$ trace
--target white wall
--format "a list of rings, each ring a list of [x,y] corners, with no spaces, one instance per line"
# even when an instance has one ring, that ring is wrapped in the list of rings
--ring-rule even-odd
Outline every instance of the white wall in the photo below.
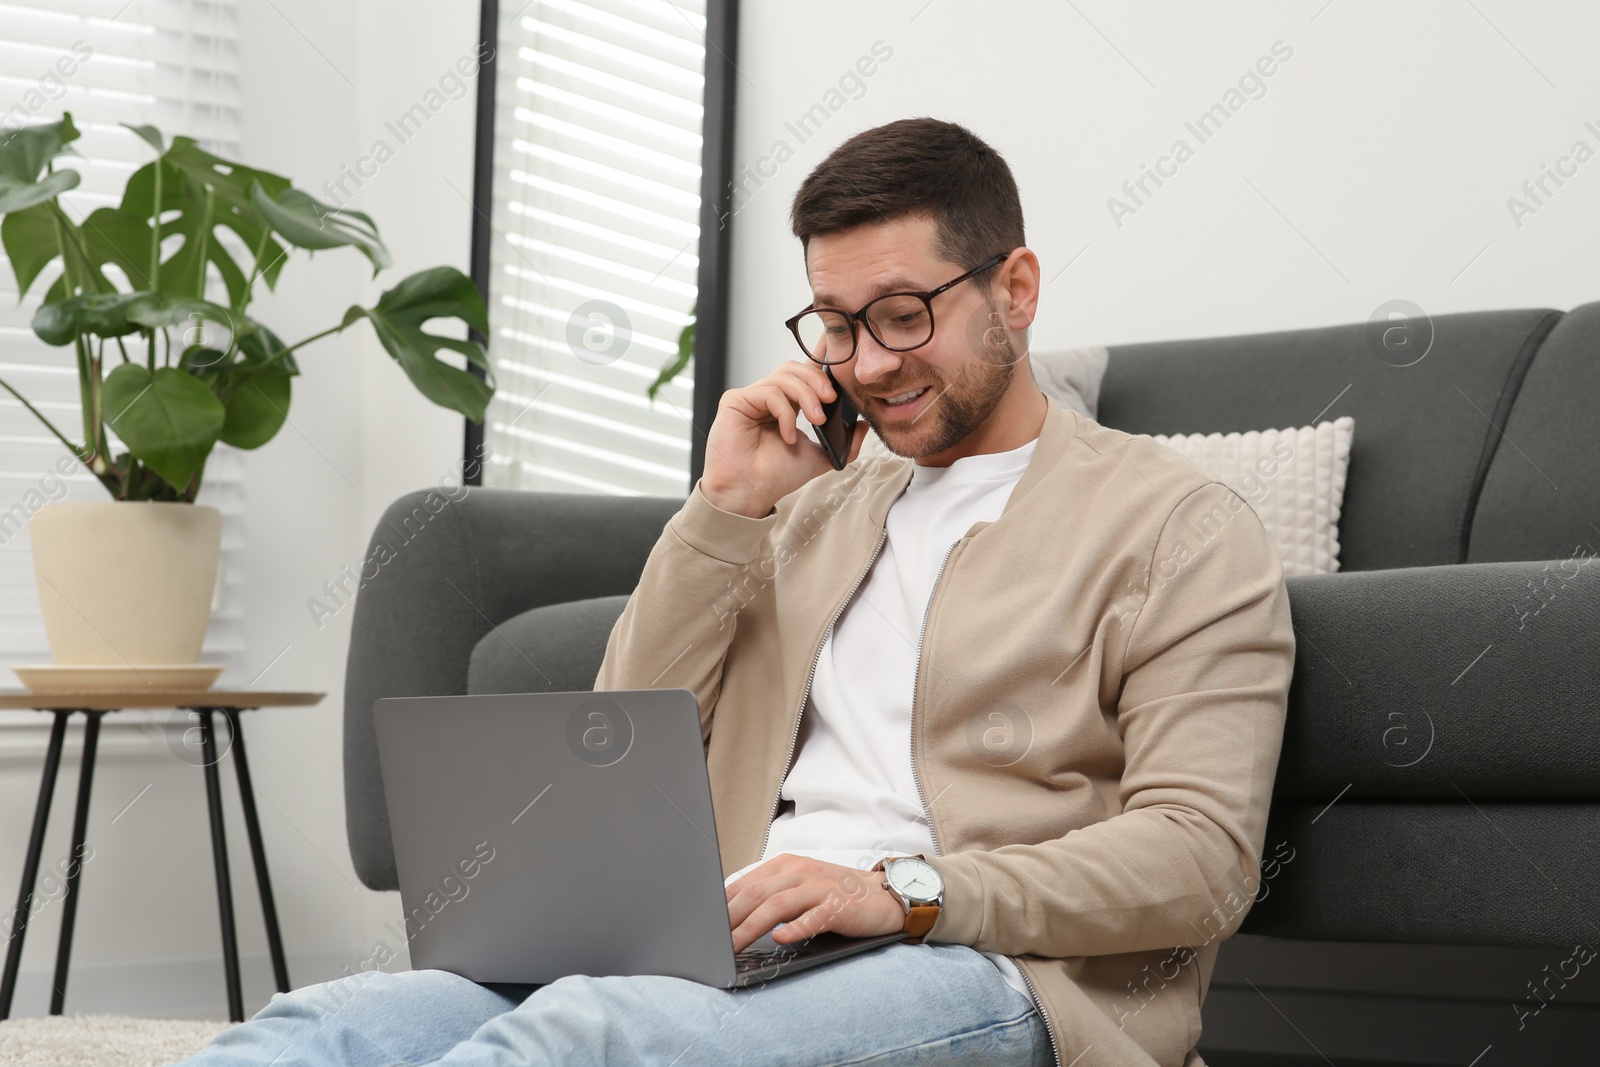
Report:
[[[277,774],[277,834],[267,842],[286,880],[285,940],[307,958],[292,976],[297,985],[361,967],[377,939],[404,953],[383,923],[399,916],[398,893],[374,893],[360,884],[350,864],[344,818],[342,744],[343,685],[351,612],[347,607],[318,628],[305,602],[348,563],[356,571],[377,518],[396,495],[438,481],[460,463],[463,420],[422,398],[363,322],[304,351],[294,413],[302,433],[287,431],[252,458],[260,466],[247,474],[261,573],[251,577],[251,644],[264,663],[286,646],[290,649],[261,683],[320,689],[330,694],[318,710],[258,714],[252,739],[258,789],[266,789],[269,770]],[[277,305],[302,321],[294,335],[304,336],[335,323],[351,303],[370,304],[407,274],[439,264],[469,270],[471,208],[450,187],[471,196],[475,80],[465,84],[404,141],[387,125],[420,100],[459,59],[476,52],[477,4],[382,0],[332,5],[303,0],[244,0],[246,143],[253,159],[276,166],[321,199],[335,200],[324,183],[334,182],[339,201],[373,216],[395,261],[374,280],[364,258],[347,249],[299,261],[301,289],[281,293]],[[393,156],[374,166],[380,140]],[[337,184],[354,171],[370,176]]]
[[[372,893],[354,875],[345,838],[341,727],[343,678],[351,612],[343,609],[318,629],[305,601],[364,555],[368,536],[386,504],[404,491],[438,482],[462,457],[462,419],[423,400],[362,323],[301,351],[289,426],[246,461],[248,569],[244,594],[249,671],[260,688],[320,689],[329,695],[318,708],[249,711],[244,726],[292,979],[297,986],[359,968],[378,938],[402,948],[382,924],[399,916],[398,893]],[[451,188],[471,197],[475,81],[404,144],[383,125],[417,102],[457,60],[477,48],[477,4],[390,0],[330,4],[307,0],[240,0],[246,162],[287,175],[316,197],[383,138],[395,152],[347,203],[374,216],[397,264],[372,282],[365,258],[350,250],[294,255],[275,294],[261,293],[251,312],[291,343],[336,323],[351,303],[369,303],[408,273],[441,263],[468,270],[471,208]],[[175,759],[159,728],[108,730],[97,766],[89,839],[95,856],[84,868],[68,997],[77,1011],[224,1018],[219,928],[201,773]],[[272,994],[263,928],[231,766],[221,767],[248,1014]],[[0,745],[0,792],[11,814],[0,837],[0,872],[19,872],[39,776],[41,745]],[[14,1015],[44,1014],[61,908],[58,902],[43,908],[29,930]],[[44,865],[68,853],[80,726],[72,730],[58,786]]]
[[[798,241],[789,234],[786,211],[803,176],[848,135],[897,118],[929,115],[966,124],[1006,157],[1020,185],[1030,247],[1038,252],[1046,281],[1031,342],[1038,348],[1220,335],[1363,321],[1385,300],[1407,298],[1431,313],[1499,307],[1571,307],[1600,294],[1600,270],[1589,239],[1600,219],[1600,159],[1588,162],[1532,216],[1515,226],[1505,201],[1581,138],[1600,151],[1600,78],[1584,47],[1600,32],[1600,8],[1573,0],[1523,5],[1497,0],[1417,0],[1404,4],[1317,0],[1215,4],[1018,0],[980,6],[948,0],[890,0],[872,5],[815,0],[804,5],[745,3],[741,23],[736,161],[753,169],[783,141],[794,157],[750,180],[734,226],[730,385],[747,384],[797,354],[781,322],[809,300]],[[1279,40],[1293,55],[1203,144],[1183,126],[1215,102]],[[838,86],[839,78],[879,40],[894,52],[808,141],[785,127]],[[1182,137],[1195,153],[1131,215],[1115,225],[1106,202]]]

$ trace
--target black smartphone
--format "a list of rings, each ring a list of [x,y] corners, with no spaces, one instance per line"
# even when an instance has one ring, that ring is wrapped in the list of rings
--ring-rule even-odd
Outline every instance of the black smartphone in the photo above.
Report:
[[[822,403],[822,410],[826,420],[816,428],[819,442],[829,457],[835,470],[842,470],[848,462],[850,445],[859,413],[829,368],[824,369],[835,391],[835,399]]]

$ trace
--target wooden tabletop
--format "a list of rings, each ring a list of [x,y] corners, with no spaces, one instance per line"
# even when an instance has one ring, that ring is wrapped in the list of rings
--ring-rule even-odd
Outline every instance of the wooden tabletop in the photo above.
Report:
[[[250,709],[269,707],[310,706],[319,703],[326,694],[322,692],[286,691],[165,689],[142,687],[122,690],[54,691],[0,690],[0,710],[104,710],[181,708]]]

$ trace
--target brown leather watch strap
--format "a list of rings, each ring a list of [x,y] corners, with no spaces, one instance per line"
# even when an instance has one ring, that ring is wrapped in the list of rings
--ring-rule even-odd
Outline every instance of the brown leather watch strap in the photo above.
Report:
[[[923,906],[913,906],[910,910],[906,920],[905,932],[912,938],[919,941],[927,934],[936,923],[940,910],[938,904]]]

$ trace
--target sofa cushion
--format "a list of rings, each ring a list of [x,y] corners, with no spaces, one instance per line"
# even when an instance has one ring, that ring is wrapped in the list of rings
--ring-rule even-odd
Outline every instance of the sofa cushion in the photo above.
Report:
[[[609,634],[630,598],[624,594],[547,605],[513,616],[480,639],[470,655],[467,693],[572,692],[592,689],[604,656]]]
[[[1600,895],[1600,867],[1592,859],[1600,850],[1600,803],[1484,801],[1470,793],[1439,803],[1370,802],[1355,798],[1354,789],[1336,803],[1275,803],[1267,826],[1259,888],[1239,932],[1301,939],[1376,942],[1559,946],[1566,950],[1552,955],[1552,965],[1570,954],[1573,945],[1596,936],[1588,908]],[[1207,934],[1217,925],[1208,916],[1204,923]]]
[[[1152,440],[1176,450],[1198,468],[1229,487],[1256,512],[1277,549],[1287,577],[1339,571],[1339,528],[1354,421],[1349,415],[1307,427],[1202,435],[1151,435]]]
[[[1432,343],[1425,356],[1403,367],[1384,361],[1366,323],[1240,336],[1113,346],[1099,398],[1099,423],[1134,434],[1214,433],[1303,425],[1349,413],[1362,430],[1353,444],[1341,527],[1342,572],[1466,562],[1467,529],[1489,461],[1508,450],[1498,433],[1538,348],[1562,313],[1533,309],[1442,314],[1431,319]]]
[[[1600,802],[1600,730],[1594,729],[1594,694],[1600,691],[1600,627],[1596,627],[1600,567],[1569,562],[1565,571],[1537,562],[1500,562],[1298,577],[1286,580],[1296,635],[1295,662],[1273,803],[1415,802]]]

